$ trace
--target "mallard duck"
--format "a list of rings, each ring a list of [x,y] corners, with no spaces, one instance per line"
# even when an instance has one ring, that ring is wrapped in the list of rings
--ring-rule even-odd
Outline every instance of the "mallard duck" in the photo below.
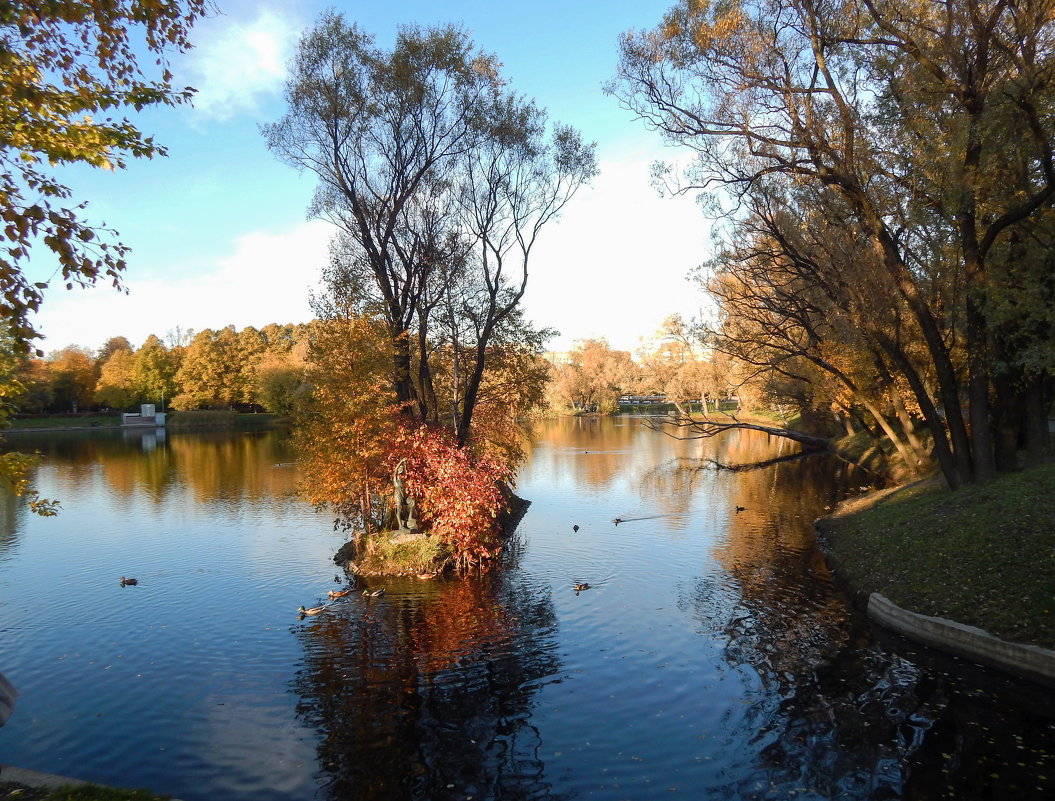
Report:
[[[364,590],[363,595],[367,597],[379,597],[385,593],[385,588],[379,588],[374,590]]]
[[[352,591],[350,587],[349,589],[340,590],[336,591],[332,590],[329,591],[328,596],[331,600],[336,599],[343,597],[347,595]]]
[[[127,578],[123,576],[120,579],[120,584],[122,587],[127,586],[134,586],[138,584],[137,579],[133,578]]]
[[[303,616],[309,616],[316,615],[322,612],[326,609],[326,605],[321,605],[310,608],[306,608],[303,606],[298,607],[298,612]]]
[[[577,592],[589,589],[590,587],[589,583],[585,582],[575,582],[573,586],[575,591]]]
[[[436,577],[438,573],[435,571],[427,572],[419,573],[417,577],[422,580],[430,580]]]

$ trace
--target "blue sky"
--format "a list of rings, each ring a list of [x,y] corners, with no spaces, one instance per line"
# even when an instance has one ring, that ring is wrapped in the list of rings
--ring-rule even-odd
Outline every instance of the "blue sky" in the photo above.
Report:
[[[615,73],[618,35],[631,28],[653,28],[673,0],[540,1],[529,4],[485,2],[346,2],[217,0],[221,14],[198,24],[192,33],[193,51],[171,59],[178,84],[196,87],[195,107],[152,109],[136,118],[138,126],[168,148],[168,158],[131,162],[125,170],[108,173],[79,168],[63,172],[77,199],[89,199],[88,216],[116,228],[132,251],[125,280],[129,295],[107,286],[66,292],[56,280],[35,320],[46,352],[74,344],[96,349],[111,336],[126,336],[136,347],[151,333],[165,338],[167,331],[307,321],[312,316],[307,301],[325,261],[332,228],[305,215],[316,180],[279,163],[267,149],[258,127],[281,117],[286,63],[301,33],[331,4],[389,47],[399,24],[461,23],[479,47],[498,56],[511,87],[549,110],[550,118],[572,125],[597,144],[601,175],[578,194],[559,222],[546,228],[533,255],[525,308],[534,323],[561,331],[550,348],[568,350],[576,339],[605,336],[614,347],[635,351],[669,313],[697,314],[703,298],[685,275],[707,257],[708,225],[691,197],[662,198],[649,185],[648,170],[652,160],[678,156],[600,89]],[[52,267],[42,258],[29,270],[35,281],[49,279]]]

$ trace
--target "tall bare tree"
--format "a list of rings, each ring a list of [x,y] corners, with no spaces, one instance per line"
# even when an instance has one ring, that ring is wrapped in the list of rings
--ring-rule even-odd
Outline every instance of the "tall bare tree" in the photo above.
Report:
[[[466,33],[455,26],[401,28],[392,51],[378,49],[371,38],[330,11],[302,38],[287,87],[288,112],[276,123],[263,127],[270,148],[291,165],[315,172],[321,180],[310,213],[334,221],[342,231],[331,267],[329,292],[341,296],[330,308],[371,304],[383,311],[393,344],[393,383],[398,401],[423,419],[441,419],[429,353],[445,344],[454,349],[460,367],[453,421],[460,442],[466,442],[491,339],[517,306],[527,283],[529,254],[541,227],[554,218],[575,192],[596,170],[592,145],[584,145],[573,130],[557,125],[548,140],[545,113],[506,90],[494,56],[477,51]]]

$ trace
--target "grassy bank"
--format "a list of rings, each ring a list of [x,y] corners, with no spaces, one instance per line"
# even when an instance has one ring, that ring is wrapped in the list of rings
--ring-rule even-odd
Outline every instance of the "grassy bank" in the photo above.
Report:
[[[283,423],[286,419],[281,415],[266,413],[242,413],[226,410],[201,410],[168,413],[166,421],[166,429],[176,431],[269,428]],[[7,432],[53,431],[91,429],[113,429],[121,427],[122,419],[120,414],[105,415],[46,415],[12,418]]]
[[[21,801],[164,801],[170,796],[158,796],[146,790],[127,790],[88,784],[55,788],[35,787],[0,780],[0,799],[9,799]]]
[[[1003,639],[1055,648],[1055,463],[1017,473],[1004,475],[989,483],[952,492],[935,479],[853,501],[817,524],[838,577],[863,597],[879,591],[903,608],[923,614],[944,617],[983,629]]]
[[[121,426],[121,415],[55,415],[52,416],[16,417],[9,420],[9,430],[16,431],[94,428],[115,428]]]

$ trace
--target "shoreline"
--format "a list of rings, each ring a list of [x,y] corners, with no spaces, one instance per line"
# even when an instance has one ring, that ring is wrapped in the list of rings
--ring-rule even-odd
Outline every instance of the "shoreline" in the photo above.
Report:
[[[853,555],[841,552],[839,545],[852,538],[866,525],[860,518],[871,509],[898,504],[898,494],[941,483],[934,479],[925,479],[902,486],[881,490],[845,501],[831,514],[814,521],[816,540],[835,583],[847,592],[853,605],[864,612],[874,624],[925,647],[1047,686],[1055,687],[1055,650],[1035,643],[1019,642],[997,636],[979,626],[963,623],[941,614],[925,614],[895,603],[883,591],[861,585],[886,583],[895,591],[901,577],[868,575],[862,580],[862,565],[854,564]]]

